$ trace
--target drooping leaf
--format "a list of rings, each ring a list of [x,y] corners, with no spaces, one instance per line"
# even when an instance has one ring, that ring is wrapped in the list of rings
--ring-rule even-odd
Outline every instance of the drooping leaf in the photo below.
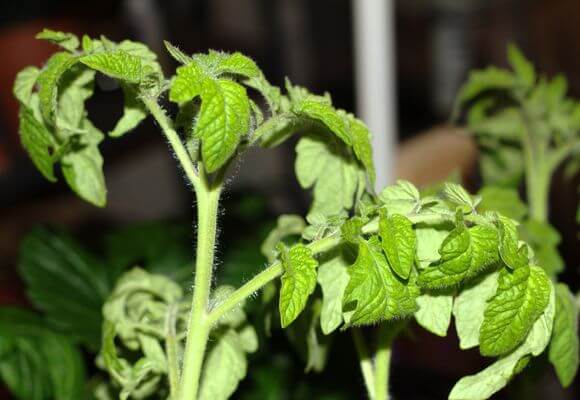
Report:
[[[113,130],[108,134],[112,137],[119,137],[132,130],[142,121],[147,117],[147,111],[142,101],[138,99],[137,94],[134,89],[126,85],[123,85],[124,101],[124,108],[123,115],[117,122]]]
[[[453,314],[455,318],[455,325],[460,342],[460,349],[467,349],[479,346],[480,328],[484,318],[484,312],[487,302],[496,292],[497,286],[498,273],[491,273],[464,288],[455,299],[453,307]]]
[[[285,328],[293,322],[303,310],[310,295],[314,291],[316,284],[316,269],[319,263],[312,257],[312,251],[303,245],[296,245],[290,249],[287,253],[282,252],[282,263],[284,270],[281,281],[279,309],[282,328]]]
[[[403,279],[408,279],[415,259],[417,241],[411,221],[404,216],[399,214],[387,215],[382,214],[380,218],[379,225],[379,234],[381,238],[382,247],[386,255],[390,266],[397,275]]]
[[[419,192],[413,184],[404,180],[398,180],[395,185],[388,186],[380,193],[379,198],[384,205],[389,214],[400,214],[405,215],[414,210],[417,211],[421,205],[421,201]]]
[[[486,307],[480,331],[480,350],[482,355],[489,356],[504,355],[518,347],[525,339],[535,322],[544,311],[548,305],[552,288],[551,282],[541,268],[533,266],[524,266],[511,271],[506,268],[500,272],[498,279],[498,286],[495,294],[489,301]]]
[[[495,362],[480,372],[476,374],[464,377],[457,382],[453,388],[449,396],[449,400],[486,400],[505,386],[511,380],[513,376],[521,371],[521,363],[526,361],[530,356],[537,356],[543,352],[548,345],[552,332],[552,328],[554,317],[555,303],[554,294],[551,294],[548,306],[542,315],[537,319],[532,328],[524,343],[511,353]]]
[[[77,63],[78,58],[66,52],[60,52],[55,54],[50,58],[38,77],[40,108],[43,117],[47,123],[52,124],[57,107],[58,87],[59,82],[64,73]]]
[[[415,227],[415,234],[417,238],[417,247],[416,256],[417,264],[420,270],[427,268],[430,264],[434,263],[440,259],[439,249],[440,249],[443,242],[449,233],[445,226],[428,226],[420,224]]]
[[[320,326],[323,333],[327,335],[334,331],[343,322],[342,300],[349,278],[347,270],[348,265],[347,262],[339,252],[327,260],[322,260],[318,270],[318,275],[317,279],[322,291],[322,306],[320,316]]]
[[[415,318],[418,324],[430,332],[434,334],[442,337],[446,336],[451,320],[452,307],[453,303],[453,298],[452,294],[444,293],[434,293],[426,292],[419,296],[417,300],[418,309],[415,313]]]
[[[41,172],[44,177],[50,181],[54,182],[57,180],[54,174],[54,162],[53,155],[56,150],[56,144],[52,135],[43,122],[37,120],[32,110],[22,104],[19,115],[20,121],[19,131],[21,142],[37,169]]]
[[[222,79],[218,80],[205,80],[201,94],[202,103],[198,120],[195,129],[195,135],[202,140],[201,152],[206,170],[210,173],[214,172],[226,163],[235,151],[242,135],[247,134],[249,130],[250,114],[250,105],[245,88],[233,81]]]
[[[306,136],[301,138],[296,147],[297,156],[295,163],[296,176],[301,186],[306,189],[313,186],[313,202],[309,214],[317,213],[328,216],[338,214],[353,207],[359,188],[364,185],[364,174],[361,178],[359,166],[348,156],[342,153],[342,147],[340,143],[334,140],[325,140],[319,136]]]
[[[50,30],[46,28],[41,32],[36,35],[36,39],[40,39],[47,40],[71,52],[73,52],[78,48],[80,43],[78,37],[72,33],[68,33],[57,31]]]
[[[549,360],[553,364],[559,379],[563,387],[567,387],[573,382],[578,369],[579,359],[578,316],[578,310],[576,306],[574,297],[567,286],[562,283],[555,285],[556,305],[555,319],[552,336],[549,349]]]
[[[112,287],[115,277],[101,262],[85,251],[75,242],[65,235],[50,232],[44,229],[37,229],[27,235],[21,245],[19,267],[23,278],[27,285],[27,294],[33,304],[45,313],[48,324],[55,329],[66,334],[94,350],[99,348],[102,316],[101,307]]]
[[[359,243],[359,251],[356,262],[347,270],[350,278],[343,299],[343,310],[347,315],[349,325],[373,324],[383,320],[405,317],[415,312],[417,308],[416,301],[419,291],[414,282],[404,282],[394,274],[389,266],[385,257],[382,253],[378,237],[374,236],[368,241],[361,239]]]
[[[293,112],[300,117],[309,118],[322,124],[338,137],[346,144],[350,146],[352,143],[352,139],[343,119],[335,109],[327,102],[319,100],[309,96],[294,104],[292,108]]]
[[[473,198],[461,185],[454,183],[450,182],[446,182],[443,187],[442,194],[444,198],[455,205],[464,207],[468,211],[474,210],[479,202],[477,198]]]
[[[375,165],[374,167],[371,139],[371,134],[366,125],[360,120],[349,114],[345,117],[352,142],[352,147],[357,158],[364,166],[370,178],[371,185],[373,186],[376,178]]]
[[[22,69],[17,75],[13,87],[13,93],[16,98],[24,105],[29,106],[30,99],[35,85],[40,74],[40,70],[33,66],[29,66]]]
[[[43,400],[49,398],[57,400],[75,400],[82,397],[86,378],[84,364],[81,354],[68,337],[58,334],[46,327],[42,319],[27,311],[11,308],[0,308],[0,376],[15,397],[24,400]]]
[[[528,262],[528,254],[526,246],[520,246],[518,239],[517,229],[514,223],[507,218],[500,216],[497,221],[499,240],[499,253],[503,262],[511,269],[515,269],[527,266]]]

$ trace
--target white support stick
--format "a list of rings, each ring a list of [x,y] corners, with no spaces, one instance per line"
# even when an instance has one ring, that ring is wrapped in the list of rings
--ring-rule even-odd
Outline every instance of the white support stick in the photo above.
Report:
[[[394,0],[352,0],[355,61],[357,112],[369,127],[373,135],[374,160],[377,170],[377,177],[376,188],[380,189],[393,181],[394,174],[395,151],[397,139],[396,105],[395,58]]]

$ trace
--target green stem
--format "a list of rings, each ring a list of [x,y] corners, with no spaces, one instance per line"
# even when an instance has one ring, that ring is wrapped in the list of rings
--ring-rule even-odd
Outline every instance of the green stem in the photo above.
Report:
[[[178,387],[179,383],[179,366],[177,354],[178,354],[177,348],[178,344],[175,327],[177,314],[177,304],[170,304],[167,315],[165,331],[165,342],[168,366],[168,370],[170,393],[170,399],[173,400],[177,398]]]
[[[372,361],[361,331],[359,328],[352,328],[351,330],[355,346],[359,359],[360,368],[362,373],[366,389],[370,400],[375,400],[375,380]]]
[[[204,178],[200,184],[196,185],[198,224],[197,234],[196,265],[193,298],[185,349],[179,396],[179,400],[196,400],[198,392],[203,361],[210,329],[207,310],[211,284],[214,258],[214,251],[216,236],[218,208],[221,186],[212,188]]]
[[[179,136],[173,127],[173,123],[172,122],[154,98],[143,98],[142,100],[149,111],[161,128],[164,134],[175,154],[189,181],[195,186],[200,184],[200,180],[196,172],[193,162]]]
[[[375,358],[375,400],[388,400],[389,398],[388,390],[389,384],[389,378],[391,354],[392,334],[389,332],[388,325],[384,324],[379,327],[379,340],[378,349]]]
[[[208,325],[211,326],[216,322],[224,315],[239,305],[243,301],[271,281],[279,277],[283,272],[283,267],[279,262],[275,262],[232,293],[229,297],[210,312],[208,318]],[[311,243],[307,247],[311,249],[314,255],[328,250],[336,246],[341,241],[340,237],[330,236]]]

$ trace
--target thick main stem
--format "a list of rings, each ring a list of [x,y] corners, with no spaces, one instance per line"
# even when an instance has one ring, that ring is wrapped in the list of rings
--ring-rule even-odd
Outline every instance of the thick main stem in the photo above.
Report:
[[[389,378],[391,354],[392,335],[387,325],[382,325],[379,329],[379,340],[378,347],[375,358],[375,400],[388,400],[389,396],[388,392],[389,386]]]
[[[214,258],[214,251],[216,236],[218,206],[220,194],[220,187],[213,188],[203,179],[201,184],[195,185],[197,200],[198,226],[197,233],[196,265],[192,306],[188,328],[179,395],[179,400],[195,400],[197,396],[202,366],[210,328],[208,321],[208,303],[212,278],[212,273]]]

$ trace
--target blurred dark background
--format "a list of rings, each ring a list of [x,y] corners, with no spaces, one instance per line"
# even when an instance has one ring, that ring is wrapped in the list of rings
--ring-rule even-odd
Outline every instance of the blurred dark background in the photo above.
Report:
[[[124,138],[103,142],[109,205],[103,209],[93,208],[74,196],[62,181],[55,185],[43,180],[18,144],[17,103],[12,96],[12,83],[17,72],[26,65],[41,65],[55,47],[33,38],[43,27],[93,36],[103,34],[114,40],[131,39],[144,42],[157,52],[167,75],[177,66],[164,50],[162,40],[167,39],[189,53],[202,52],[210,48],[242,52],[254,58],[274,84],[282,84],[285,76],[317,92],[330,91],[337,106],[355,111],[352,6],[349,0],[127,0],[123,1],[103,0],[4,0],[0,6],[0,304],[18,304],[26,301],[15,270],[20,239],[35,225],[43,223],[60,225],[89,242],[97,240],[104,231],[131,223],[161,220],[191,221],[193,201],[160,134],[150,119]],[[552,75],[561,71],[568,78],[571,95],[580,97],[580,3],[576,0],[483,0],[455,1],[400,0],[395,2],[398,141],[396,175],[424,184],[442,179],[457,169],[470,189],[477,189],[479,181],[476,165],[477,152],[471,140],[458,129],[446,125],[455,94],[470,69],[493,64],[504,66],[506,45],[515,41],[543,74]],[[441,398],[459,376],[478,370],[485,363],[473,352],[459,352],[453,338],[443,340],[418,331],[416,336],[403,342],[395,355],[394,398]],[[271,152],[251,151],[236,167],[226,193],[226,202],[251,206],[263,220],[284,212],[305,212],[309,196],[301,192],[293,173],[293,148],[290,143]],[[575,220],[578,178],[571,182],[558,174],[553,183],[551,221],[565,238],[560,249],[569,270],[569,283],[577,290],[579,256]],[[91,118],[104,131],[111,128],[122,112],[122,95],[101,85],[88,105]],[[574,389],[561,393],[553,376],[538,376],[542,390],[528,398],[575,398]],[[230,223],[227,206],[221,222],[224,236],[244,236],[244,223]],[[360,378],[354,363],[342,369],[345,387],[359,388]],[[416,340],[426,341],[419,354],[413,345]],[[326,373],[324,380],[334,385],[342,385]]]

